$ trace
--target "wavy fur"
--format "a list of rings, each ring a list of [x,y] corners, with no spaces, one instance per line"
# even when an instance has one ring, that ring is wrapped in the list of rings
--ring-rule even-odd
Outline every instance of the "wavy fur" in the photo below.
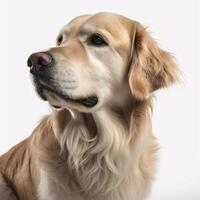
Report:
[[[50,104],[60,106],[61,110],[53,110],[50,115],[43,118],[30,137],[20,143],[0,157],[0,199],[9,200],[107,200],[144,200],[150,192],[156,169],[156,154],[158,147],[156,140],[152,133],[151,120],[153,91],[171,84],[176,80],[177,71],[176,66],[171,55],[159,47],[149,34],[139,23],[118,15],[109,13],[101,13],[93,16],[85,15],[75,19],[69,25],[74,32],[86,24],[87,31],[83,30],[83,34],[88,34],[93,24],[99,25],[101,29],[111,33],[112,39],[112,48],[108,47],[99,49],[80,45],[80,41],[75,38],[78,34],[74,33],[73,37],[59,47],[48,50],[57,60],[54,72],[57,86],[64,96],[67,86],[80,87],[72,92],[70,96],[74,94],[96,93],[99,98],[99,102],[95,107],[90,109],[72,101],[66,102],[51,91],[43,92]],[[78,78],[79,76],[81,84],[75,83]]]

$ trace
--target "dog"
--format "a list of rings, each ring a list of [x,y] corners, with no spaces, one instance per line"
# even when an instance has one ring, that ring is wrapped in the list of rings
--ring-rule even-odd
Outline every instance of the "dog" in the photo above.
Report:
[[[152,135],[151,119],[154,91],[169,86],[177,80],[177,67],[173,57],[170,53],[161,49],[143,25],[126,17],[112,13],[103,12],[92,15],[83,15],[75,18],[61,30],[57,39],[57,45],[52,48],[30,55],[27,62],[37,92],[42,99],[48,102],[52,109],[51,114],[43,118],[30,136],[0,157],[0,200],[134,200],[143,200],[147,198],[155,175],[158,145],[156,138]]]

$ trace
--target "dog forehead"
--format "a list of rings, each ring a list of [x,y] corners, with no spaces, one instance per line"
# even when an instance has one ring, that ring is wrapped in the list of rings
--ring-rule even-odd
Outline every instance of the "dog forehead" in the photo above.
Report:
[[[63,32],[67,33],[68,32],[76,32],[84,22],[88,20],[91,16],[92,15],[86,14],[84,15],[83,15],[76,17],[73,19],[62,28],[61,33]]]
[[[121,15],[120,15],[113,13],[105,12],[102,12],[98,13],[94,15],[93,15],[89,18],[87,22],[89,23],[93,23],[97,25],[102,27],[107,26],[113,27],[111,26],[116,25],[120,25],[125,27],[130,19],[127,18]]]
[[[123,16],[117,14],[106,12],[101,12],[103,13],[99,13],[92,15],[82,15],[77,17],[72,20],[66,25],[64,27],[62,30],[63,32],[74,33],[80,31],[80,29],[85,29],[96,30],[98,29],[105,30],[111,34],[113,36],[117,38],[117,37],[121,37],[122,35],[126,35],[130,33],[131,21],[131,20]]]
[[[126,35],[129,31],[130,20],[122,16],[112,13],[108,13],[102,12],[104,13],[98,13],[90,17],[80,28],[86,28],[96,30],[105,30],[111,34],[114,37],[118,38],[122,36],[122,35]]]

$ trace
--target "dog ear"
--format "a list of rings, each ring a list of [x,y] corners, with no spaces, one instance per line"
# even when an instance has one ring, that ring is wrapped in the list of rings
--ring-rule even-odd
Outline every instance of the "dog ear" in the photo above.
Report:
[[[147,97],[154,91],[160,88],[166,87],[173,83],[177,80],[177,67],[171,54],[161,49],[142,25],[137,22],[134,22],[134,27],[132,43],[131,61],[129,75],[129,83],[132,94],[138,98],[143,99]]]

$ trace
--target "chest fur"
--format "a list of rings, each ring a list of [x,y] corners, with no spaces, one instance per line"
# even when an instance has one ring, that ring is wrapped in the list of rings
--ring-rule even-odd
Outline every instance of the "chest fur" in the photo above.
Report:
[[[59,156],[61,156],[63,160],[60,164],[46,165],[42,168],[40,176],[40,183],[38,189],[40,200],[66,200],[87,200],[143,200],[149,190],[152,167],[144,168],[148,159],[149,165],[153,165],[153,155],[147,155],[143,152],[152,152],[151,147],[150,134],[148,128],[144,126],[144,132],[139,135],[134,141],[134,146],[128,135],[128,131],[120,119],[114,116],[103,113],[99,115],[94,117],[98,132],[99,133],[91,134],[82,117],[78,115],[75,120],[73,119],[67,124],[63,132],[58,139],[59,141],[61,151]],[[54,166],[60,167],[57,170]],[[142,145],[142,152],[140,148]]]

